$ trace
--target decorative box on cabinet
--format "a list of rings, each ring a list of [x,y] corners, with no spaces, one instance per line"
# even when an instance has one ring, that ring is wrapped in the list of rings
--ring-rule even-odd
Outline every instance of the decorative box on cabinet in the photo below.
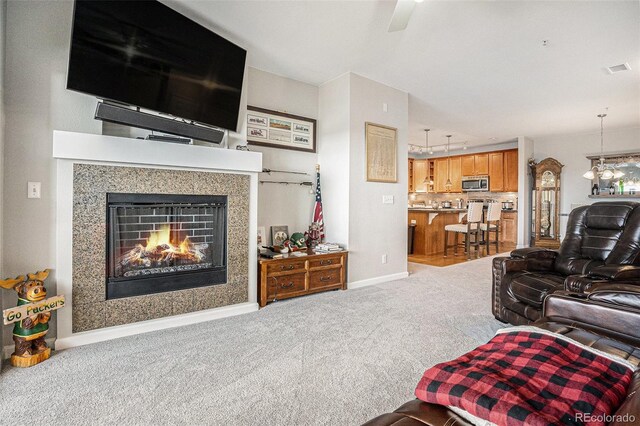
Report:
[[[278,259],[259,258],[259,267],[258,299],[260,307],[264,307],[268,302],[325,291],[339,289],[346,289],[346,265],[347,255],[346,251],[322,254],[317,254],[310,250],[307,256],[298,257],[288,256]]]

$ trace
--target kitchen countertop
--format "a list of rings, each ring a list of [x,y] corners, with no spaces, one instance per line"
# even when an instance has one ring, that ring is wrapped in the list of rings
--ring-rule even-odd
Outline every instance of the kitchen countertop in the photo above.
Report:
[[[421,207],[409,207],[408,210],[413,211],[435,212],[442,213],[456,213],[465,212],[467,211],[466,207],[465,209],[450,208],[438,208],[440,209]]]
[[[455,208],[439,208],[439,209],[423,207],[408,207],[408,211],[418,211],[431,212],[454,213],[465,212],[468,210],[465,208],[461,209]],[[509,213],[517,213],[517,209],[513,209],[507,210],[503,209],[502,212]]]

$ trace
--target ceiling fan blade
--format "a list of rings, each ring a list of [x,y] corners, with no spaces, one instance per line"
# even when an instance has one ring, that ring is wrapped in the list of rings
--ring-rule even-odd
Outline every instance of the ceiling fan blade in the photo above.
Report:
[[[404,30],[407,26],[410,18],[415,6],[415,0],[397,0],[396,6],[388,28],[388,32],[394,32]]]

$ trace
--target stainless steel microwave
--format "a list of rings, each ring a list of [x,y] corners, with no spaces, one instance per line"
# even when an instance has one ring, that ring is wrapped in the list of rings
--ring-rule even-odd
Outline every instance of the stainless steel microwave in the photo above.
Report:
[[[489,191],[489,176],[463,176],[462,179],[462,192],[481,191]]]

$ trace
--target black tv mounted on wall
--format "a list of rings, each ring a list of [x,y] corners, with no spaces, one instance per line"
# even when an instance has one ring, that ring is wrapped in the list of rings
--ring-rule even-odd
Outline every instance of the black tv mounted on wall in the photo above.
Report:
[[[92,95],[108,102],[97,106],[96,118],[188,137],[219,142],[223,132],[210,126],[236,131],[237,126],[246,56],[245,50],[161,3],[155,0],[113,1],[76,0],[75,4],[67,82],[67,89]],[[137,109],[142,108],[172,116],[168,118],[142,112]]]

